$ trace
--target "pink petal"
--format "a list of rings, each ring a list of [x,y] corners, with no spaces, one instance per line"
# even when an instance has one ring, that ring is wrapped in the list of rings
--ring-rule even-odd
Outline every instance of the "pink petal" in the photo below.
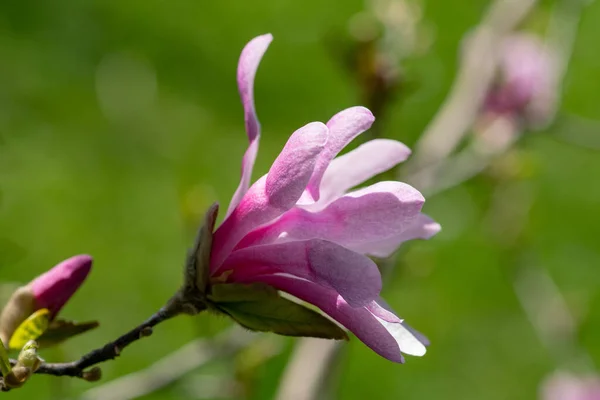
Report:
[[[249,141],[249,146],[244,155],[242,162],[242,170],[240,183],[233,196],[226,215],[229,215],[237,205],[249,187],[252,172],[258,149],[258,145],[260,134],[260,125],[256,115],[254,101],[254,82],[257,69],[262,58],[273,38],[271,34],[267,34],[255,38],[248,43],[242,51],[238,64],[237,77],[238,87],[244,110],[244,114],[245,126]]]
[[[307,187],[307,190],[315,201],[319,199],[319,188],[321,184],[321,180],[327,168],[336,155],[350,142],[361,133],[370,128],[374,121],[374,117],[370,111],[363,107],[357,106],[341,111],[330,119],[327,124],[330,131],[330,137],[326,147],[317,163],[312,177]]]
[[[211,267],[213,271],[220,266],[230,252],[245,235],[260,225],[264,224],[278,217],[294,206],[304,189],[313,172],[315,163],[327,140],[328,130],[326,126],[319,122],[312,122],[294,132],[273,164],[267,175],[258,180],[247,192],[238,205],[215,232],[211,260]]]
[[[335,290],[301,279],[280,275],[263,275],[254,277],[246,283],[255,282],[263,282],[290,294],[319,308],[325,313],[356,335],[360,340],[377,353],[389,360],[402,363],[404,359],[401,353],[420,355],[425,353],[425,347],[400,324],[393,324],[376,317],[364,307],[356,308],[351,307]]]
[[[382,285],[380,272],[376,264],[367,257],[356,253],[334,243],[321,240],[309,240],[259,246],[255,246],[236,251],[230,255],[219,269],[218,274],[231,270],[228,280],[235,282],[252,280],[253,275],[265,275],[277,273],[287,273],[334,289],[353,307],[358,307],[366,305],[378,297]]]
[[[238,248],[254,245],[273,242],[277,240],[301,240],[315,238],[325,239],[342,245],[351,249],[358,248],[362,249],[364,244],[382,240],[399,235],[411,226],[412,222],[417,216],[424,202],[424,198],[417,190],[406,184],[399,182],[380,182],[373,185],[348,194],[333,202],[323,210],[316,212],[311,212],[301,208],[296,208],[288,212],[278,220],[269,225],[256,229],[240,242]]]
[[[426,215],[421,213],[417,217],[411,224],[411,226],[403,232],[395,236],[383,240],[360,244],[354,248],[355,251],[377,257],[384,258],[388,257],[395,252],[402,243],[410,240],[419,239],[429,239],[441,230],[442,226]]]
[[[401,323],[404,321],[398,317],[384,301],[380,298],[378,298],[369,303],[366,307],[372,314],[386,321],[391,322]]]
[[[36,302],[38,309],[47,308],[51,314],[51,318],[53,318],[77,290],[84,281],[91,270],[92,264],[92,260],[91,256],[85,255],[78,255],[63,261],[45,273],[39,276],[30,283]]]
[[[325,205],[342,195],[348,190],[356,186],[378,174],[387,171],[399,163],[405,161],[411,153],[410,149],[403,144],[397,141],[388,139],[375,139],[363,144],[354,150],[348,153],[334,159],[326,170],[322,178],[320,186],[320,196],[318,204]]]

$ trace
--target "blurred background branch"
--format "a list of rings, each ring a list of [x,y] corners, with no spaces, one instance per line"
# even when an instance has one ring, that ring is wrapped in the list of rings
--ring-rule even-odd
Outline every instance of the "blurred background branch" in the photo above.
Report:
[[[460,65],[458,72],[450,92],[440,109],[432,120],[415,146],[414,154],[405,169],[406,174],[411,175],[424,168],[438,163],[450,155],[460,143],[464,136],[469,132],[482,105],[486,94],[492,82],[498,62],[498,53],[502,40],[514,30],[528,15],[536,4],[536,0],[498,0],[493,2],[479,25],[464,39]]]

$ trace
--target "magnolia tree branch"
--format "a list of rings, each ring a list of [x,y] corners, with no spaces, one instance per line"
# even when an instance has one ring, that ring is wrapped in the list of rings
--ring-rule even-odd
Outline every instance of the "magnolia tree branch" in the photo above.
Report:
[[[236,326],[222,333],[214,339],[196,339],[192,341],[143,370],[119,378],[85,392],[80,398],[84,400],[128,400],[142,397],[169,385],[179,380],[191,372],[201,367],[214,359],[232,356],[255,340],[257,335]]]
[[[153,327],[164,321],[173,317],[179,313],[174,307],[163,307],[143,323],[113,341],[82,356],[79,360],[66,363],[42,363],[35,373],[59,376],[65,376],[76,377],[92,381],[100,379],[100,370],[96,368],[90,370],[86,370],[91,367],[109,360],[115,359],[127,346],[140,339],[151,335]]]

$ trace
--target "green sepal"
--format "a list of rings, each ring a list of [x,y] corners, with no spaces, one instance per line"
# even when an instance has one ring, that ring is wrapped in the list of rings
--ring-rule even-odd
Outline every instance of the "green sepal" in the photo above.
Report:
[[[52,321],[46,331],[37,339],[40,348],[47,348],[61,343],[75,336],[82,334],[98,327],[99,325],[98,321],[90,321],[79,323],[61,319]]]
[[[277,290],[271,286],[263,283],[240,284],[226,283],[221,284],[215,284],[211,285],[211,292],[208,296],[208,299],[216,303],[247,302],[250,301],[261,301],[279,297]]]
[[[5,377],[9,374],[10,374],[12,368],[11,367],[9,357],[5,347],[1,339],[0,342],[0,373],[1,371],[3,377]]]
[[[349,340],[346,332],[335,323],[319,313],[280,296],[277,290],[265,284],[256,283],[251,285],[235,284],[217,284],[212,286],[212,291],[208,298],[212,305],[216,310],[229,316],[243,327],[253,331],[270,332],[287,336],[298,336],[342,340]]]

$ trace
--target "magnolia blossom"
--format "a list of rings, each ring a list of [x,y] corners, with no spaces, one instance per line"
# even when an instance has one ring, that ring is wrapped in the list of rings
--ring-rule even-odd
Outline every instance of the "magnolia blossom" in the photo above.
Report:
[[[425,353],[426,338],[406,327],[379,296],[382,286],[381,276],[377,266],[367,255],[382,257],[390,255],[402,242],[418,238],[427,239],[440,230],[440,226],[420,212],[424,202],[423,196],[414,188],[404,183],[392,181],[379,182],[364,188],[353,190],[357,185],[405,160],[411,151],[400,142],[384,139],[373,140],[342,156],[335,157],[350,141],[370,127],[374,120],[372,113],[364,107],[352,107],[338,113],[326,123],[312,122],[294,132],[267,173],[250,186],[252,169],[257,154],[260,129],[254,106],[253,87],[257,66],[273,38],[269,33],[251,40],[243,50],[238,64],[237,79],[243,105],[249,145],[242,160],[241,181],[230,203],[225,220],[214,233],[210,265],[211,280],[215,282],[238,283],[264,283],[313,305],[353,333],[375,351],[384,357],[397,362],[403,362],[402,353],[421,356]]]
[[[87,255],[77,255],[63,261],[48,271],[39,276],[26,285],[16,290],[0,314],[0,338],[6,345],[18,326],[28,317],[36,311],[44,308],[49,310],[51,320],[55,318],[58,313],[85,280],[91,269],[93,259]]]
[[[565,373],[557,373],[550,377],[544,384],[542,388],[541,399],[546,400],[600,400],[600,378],[596,376],[579,377]]]

